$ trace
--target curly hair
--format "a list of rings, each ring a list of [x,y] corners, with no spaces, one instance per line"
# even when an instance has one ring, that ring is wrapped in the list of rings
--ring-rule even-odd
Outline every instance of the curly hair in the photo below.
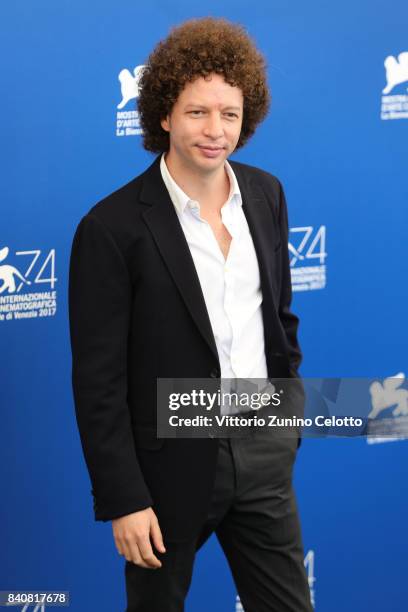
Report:
[[[265,117],[269,109],[270,96],[266,80],[266,65],[264,57],[257,49],[243,27],[221,18],[206,17],[198,19],[191,19],[172,29],[167,38],[159,42],[149,56],[139,82],[140,93],[138,103],[140,122],[143,129],[143,145],[146,150],[156,153],[169,151],[169,133],[161,127],[160,121],[171,113],[172,108],[186,84],[200,77],[206,77],[213,73],[221,74],[228,84],[241,88],[243,95],[244,107],[242,128],[236,149],[242,147],[253,134],[257,126]]]

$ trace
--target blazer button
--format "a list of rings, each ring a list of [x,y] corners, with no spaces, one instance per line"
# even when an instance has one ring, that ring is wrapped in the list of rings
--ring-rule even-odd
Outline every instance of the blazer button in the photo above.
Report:
[[[214,368],[210,373],[210,377],[214,378],[218,378],[220,376],[220,372],[219,372],[218,368]]]

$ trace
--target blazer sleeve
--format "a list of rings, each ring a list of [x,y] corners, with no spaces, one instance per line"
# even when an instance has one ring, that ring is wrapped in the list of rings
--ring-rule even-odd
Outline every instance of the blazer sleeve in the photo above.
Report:
[[[299,345],[297,335],[299,320],[297,316],[291,312],[292,290],[288,244],[288,217],[287,206],[284,191],[279,181],[279,226],[282,246],[281,271],[281,291],[279,305],[279,316],[285,332],[287,343],[289,357],[290,367],[294,375],[297,376],[297,371],[300,366],[302,359],[302,354]]]
[[[83,218],[79,224],[73,240],[70,262],[69,279],[69,315],[72,357],[72,381],[76,415],[84,456],[90,476],[94,501],[95,520],[107,521],[151,506],[152,500],[142,474],[135,450],[130,413],[127,402],[127,355],[131,302],[131,283],[124,259],[112,235],[98,217],[90,213]]]

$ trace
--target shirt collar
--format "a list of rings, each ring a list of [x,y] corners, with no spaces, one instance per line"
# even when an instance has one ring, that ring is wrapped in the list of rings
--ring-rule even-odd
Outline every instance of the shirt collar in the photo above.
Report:
[[[167,167],[165,160],[165,153],[163,153],[160,162],[160,168],[163,180],[167,188],[172,201],[176,209],[179,213],[183,213],[187,205],[196,204],[200,204],[193,200],[180,188],[171,175]],[[225,160],[225,167],[230,183],[230,192],[226,204],[228,204],[232,201],[235,201],[238,205],[242,206],[242,198],[237,179],[230,164]]]

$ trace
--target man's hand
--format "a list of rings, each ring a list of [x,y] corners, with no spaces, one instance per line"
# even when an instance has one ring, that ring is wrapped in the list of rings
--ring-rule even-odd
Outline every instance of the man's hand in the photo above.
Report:
[[[119,553],[124,556],[127,560],[141,567],[155,569],[162,567],[161,561],[154,555],[150,538],[156,549],[162,553],[166,552],[163,542],[162,536],[157,517],[151,507],[113,520],[112,525],[115,543]]]

